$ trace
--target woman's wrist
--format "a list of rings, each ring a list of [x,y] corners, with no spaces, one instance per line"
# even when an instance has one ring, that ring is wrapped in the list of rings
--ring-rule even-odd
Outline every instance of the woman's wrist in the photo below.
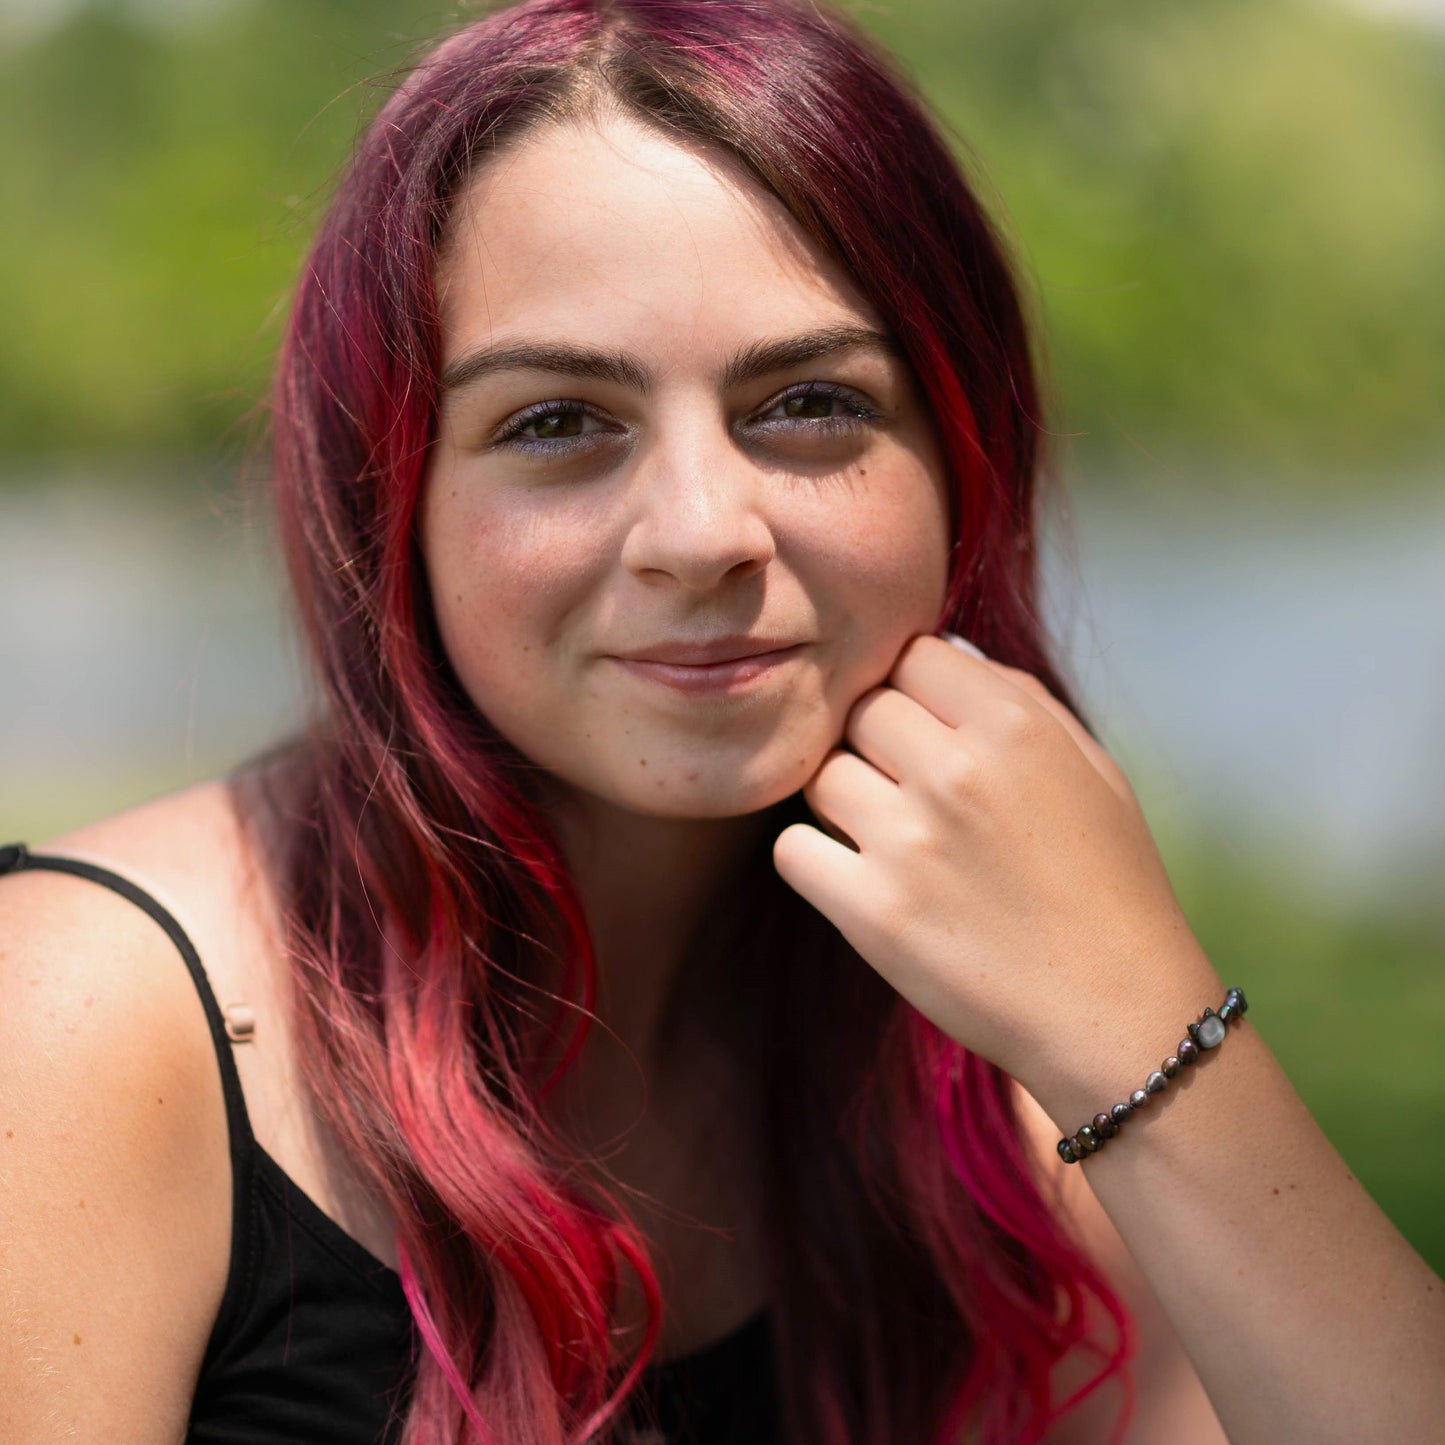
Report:
[[[1194,1069],[1226,1040],[1229,1023],[1242,1023],[1247,1009],[1247,998],[1238,986],[1228,989],[1218,1010],[1206,1005],[1197,1020],[1186,1025],[1185,1035],[1176,1046],[1127,1096],[1102,1109],[1080,1125],[1076,1133],[1067,1133],[1057,1141],[1056,1150],[1064,1164],[1078,1164],[1098,1153],[1144,1110],[1168,1090],[1173,1080]]]
[[[1102,991],[1097,1009],[1081,1015],[1073,1029],[1051,1041],[1031,1079],[1020,1080],[1056,1124],[1062,1137],[1074,1138],[1082,1127],[1120,1103],[1126,1103],[1167,1060],[1177,1056],[1180,1043],[1189,1037],[1188,1026],[1198,1021],[1205,1007],[1219,1010],[1227,989],[1197,943],[1167,964],[1161,959],[1135,961],[1124,970],[1122,979]],[[1214,1060],[1197,1081],[1202,1086]],[[1156,1096],[1162,1100],[1168,1087]]]

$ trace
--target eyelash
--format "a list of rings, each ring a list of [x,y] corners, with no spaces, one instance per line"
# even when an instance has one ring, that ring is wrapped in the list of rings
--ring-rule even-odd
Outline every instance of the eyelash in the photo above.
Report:
[[[760,424],[770,427],[799,423],[816,434],[839,434],[882,419],[882,414],[864,401],[860,394],[849,388],[830,383],[810,382],[795,387],[774,398],[765,405],[764,412],[771,411],[797,397],[821,398],[838,402],[848,410],[842,415],[817,418],[773,418]],[[588,443],[597,433],[585,433],[579,436],[546,439],[522,437],[521,433],[528,427],[548,417],[586,415],[601,419],[599,412],[589,405],[571,400],[558,400],[534,404],[514,417],[492,438],[492,448],[509,447],[525,453],[554,455]]]

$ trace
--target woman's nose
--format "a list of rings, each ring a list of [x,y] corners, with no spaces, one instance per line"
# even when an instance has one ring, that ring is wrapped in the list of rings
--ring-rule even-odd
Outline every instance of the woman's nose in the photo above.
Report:
[[[727,441],[720,439],[718,444],[659,445],[651,456],[639,459],[632,512],[622,554],[623,566],[642,579],[671,579],[689,590],[708,591],[730,577],[737,581],[762,570],[777,552],[774,536],[762,509],[762,474]]]

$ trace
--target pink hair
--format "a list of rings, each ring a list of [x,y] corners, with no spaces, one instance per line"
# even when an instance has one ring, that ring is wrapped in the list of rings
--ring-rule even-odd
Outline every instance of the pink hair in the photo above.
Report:
[[[470,23],[422,59],[365,132],[300,277],[275,382],[272,426],[276,507],[299,610],[323,692],[309,735],[283,754],[275,863],[294,967],[300,1049],[313,1096],[396,1223],[403,1284],[422,1345],[405,1426],[406,1445],[560,1445],[607,1437],[657,1340],[663,1301],[641,1237],[615,1199],[583,1178],[538,1108],[583,1046],[596,982],[588,928],[538,801],[536,770],[476,714],[450,671],[432,619],[414,534],[414,512],[435,423],[439,350],[433,268],[457,191],[487,156],[535,126],[612,106],[668,133],[725,148],[782,200],[804,230],[844,264],[908,356],[934,412],[952,483],[955,542],[945,624],[1070,697],[1046,655],[1037,611],[1033,495],[1039,467],[1039,404],[1027,330],[1004,251],[951,154],[904,81],[848,21],[823,8],[790,0],[529,0]],[[758,1080],[773,1315],[786,1438],[798,1445],[955,1445],[967,1427],[986,1445],[1024,1445],[1112,1375],[1127,1385],[1133,1330],[1126,1310],[1032,1184],[1004,1073],[950,1041],[900,999],[758,858],[746,917],[716,920],[735,939],[715,1025]],[[642,1282],[650,1322],[640,1351],[619,1371],[609,1334],[623,1266]],[[1101,1369],[1070,1401],[1051,1398],[1049,1372],[1076,1346],[1096,1352]],[[1114,1346],[1097,1344],[1086,1318],[1091,1300],[1114,1322]],[[778,816],[803,816],[796,796]]]

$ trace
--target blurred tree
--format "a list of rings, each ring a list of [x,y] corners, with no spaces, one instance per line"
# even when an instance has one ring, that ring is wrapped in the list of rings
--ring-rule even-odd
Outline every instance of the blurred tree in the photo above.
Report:
[[[1445,219],[1445,38],[1316,0],[1143,0],[1097,8],[1065,0],[901,0],[849,7],[898,53],[950,125],[1016,244],[1036,290],[1055,377],[1055,429],[1084,434],[1075,446],[1103,474],[1204,456],[1276,475],[1397,471],[1437,456],[1445,437],[1437,403],[1445,382],[1445,296],[1437,276]],[[420,0],[88,0],[71,0],[63,23],[0,34],[0,182],[8,223],[0,232],[0,454],[213,447],[259,398],[290,280],[334,174],[360,125],[415,42],[456,21],[458,11]]]
[[[973,0],[964,6],[899,4],[887,14],[892,42],[978,158],[1035,278],[1055,373],[1060,428],[1089,434],[1079,451],[1119,467],[1137,446],[1145,455],[1195,453],[1290,473],[1399,467],[1438,456],[1445,429],[1438,402],[1445,384],[1445,295],[1439,267],[1445,221],[1445,34],[1388,24],[1318,0],[1145,0],[1096,8],[1062,0]]]

